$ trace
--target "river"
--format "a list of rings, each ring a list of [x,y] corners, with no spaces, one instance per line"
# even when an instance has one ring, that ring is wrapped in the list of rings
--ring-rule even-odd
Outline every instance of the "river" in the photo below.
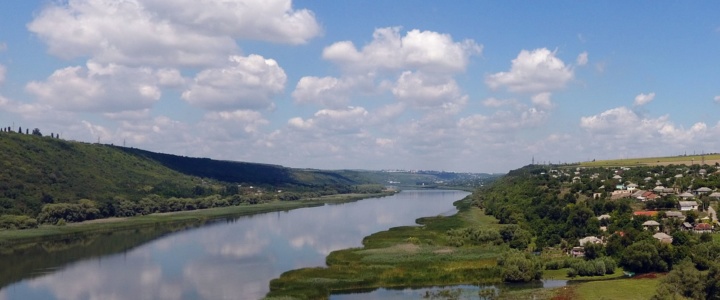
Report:
[[[470,194],[462,191],[422,190],[418,191],[403,191],[392,196],[335,205],[329,205],[220,220],[203,226],[191,228],[166,226],[125,232],[111,233],[69,240],[63,243],[45,243],[7,253],[0,254],[0,300],[13,299],[260,299],[267,293],[269,281],[292,269],[325,265],[325,258],[331,251],[360,246],[364,236],[393,227],[414,224],[416,218],[456,212],[451,203]]]

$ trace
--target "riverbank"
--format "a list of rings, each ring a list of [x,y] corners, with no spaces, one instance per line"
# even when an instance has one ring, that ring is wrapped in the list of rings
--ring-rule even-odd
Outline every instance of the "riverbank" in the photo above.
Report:
[[[268,203],[224,207],[168,213],[161,213],[124,218],[116,218],[100,219],[78,223],[72,223],[64,226],[50,225],[42,225],[37,228],[20,230],[0,230],[0,247],[5,248],[19,247],[24,244],[63,239],[82,235],[155,226],[159,224],[184,223],[202,223],[223,218],[243,216],[278,211],[285,211],[300,208],[318,206],[327,204],[351,202],[363,199],[388,196],[396,193],[396,190],[387,192],[370,194],[342,194],[292,201],[275,201]]]

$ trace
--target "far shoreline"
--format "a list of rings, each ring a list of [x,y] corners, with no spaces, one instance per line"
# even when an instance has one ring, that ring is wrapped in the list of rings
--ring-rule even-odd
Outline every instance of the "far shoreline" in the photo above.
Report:
[[[133,229],[173,223],[203,223],[214,220],[231,217],[237,217],[279,211],[287,211],[300,208],[319,206],[327,204],[351,202],[371,198],[379,198],[397,194],[400,190],[389,190],[381,193],[363,194],[338,194],[314,198],[303,199],[294,201],[274,201],[266,203],[213,208],[153,214],[129,217],[118,217],[98,219],[75,223],[70,223],[64,226],[52,225],[41,225],[37,228],[17,230],[0,230],[0,247],[7,248],[12,248],[31,243],[56,240],[90,234]]]

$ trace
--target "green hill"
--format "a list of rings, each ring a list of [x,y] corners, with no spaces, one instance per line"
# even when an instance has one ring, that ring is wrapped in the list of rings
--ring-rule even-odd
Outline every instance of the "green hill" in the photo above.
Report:
[[[137,208],[142,199],[158,202],[170,198],[179,203],[166,204],[172,208],[155,208],[149,212],[201,208],[204,204],[198,201],[191,203],[186,200],[217,196],[210,206],[239,204],[243,201],[253,203],[272,200],[293,200],[307,193],[323,194],[352,192],[355,184],[364,183],[329,171],[295,169],[274,165],[214,160],[206,158],[195,158],[157,153],[136,149],[106,145],[67,141],[56,138],[5,132],[0,132],[0,215],[20,215],[36,217],[47,204],[52,204],[66,211],[76,209],[71,205],[79,205],[81,199],[92,200],[84,203],[98,209],[93,217],[106,217],[116,215],[123,205]],[[263,189],[269,191],[280,189],[288,192],[279,197],[260,193]],[[243,190],[252,186],[254,190]]]

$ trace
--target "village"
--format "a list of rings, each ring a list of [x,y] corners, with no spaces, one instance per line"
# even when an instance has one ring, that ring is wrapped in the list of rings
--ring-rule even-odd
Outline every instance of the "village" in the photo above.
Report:
[[[682,165],[649,167],[587,168],[577,167],[573,170],[553,169],[539,174],[563,181],[568,180],[572,190],[587,198],[615,201],[630,201],[633,210],[632,216],[642,221],[642,228],[651,233],[653,237],[662,243],[673,244],[673,233],[680,231],[696,234],[711,234],[719,225],[716,210],[720,196],[720,171],[717,166],[699,165],[688,166]],[[619,229],[608,233],[608,227],[613,216],[606,213],[596,217],[600,225],[600,234],[586,236],[577,240],[577,244],[568,251],[569,256],[584,257],[587,244],[605,245],[610,235],[624,236],[624,232]]]

